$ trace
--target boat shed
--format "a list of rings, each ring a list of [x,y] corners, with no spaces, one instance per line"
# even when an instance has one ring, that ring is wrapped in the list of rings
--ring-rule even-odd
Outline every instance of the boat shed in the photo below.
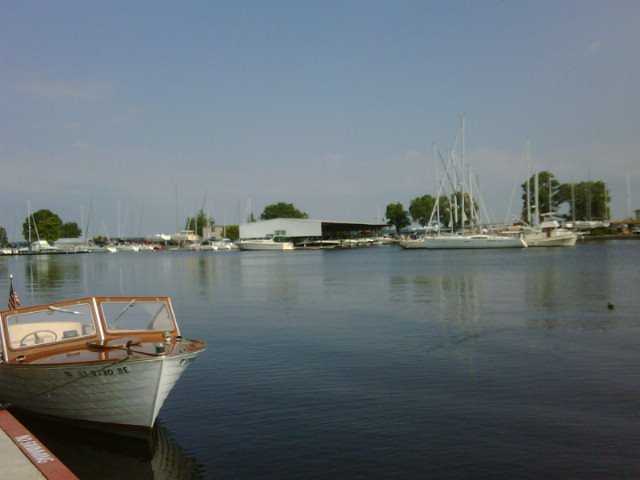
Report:
[[[240,239],[283,237],[290,239],[298,246],[312,244],[313,242],[354,240],[379,237],[382,230],[388,227],[386,223],[366,223],[284,218],[277,218],[268,220],[247,223],[239,225],[239,233]]]

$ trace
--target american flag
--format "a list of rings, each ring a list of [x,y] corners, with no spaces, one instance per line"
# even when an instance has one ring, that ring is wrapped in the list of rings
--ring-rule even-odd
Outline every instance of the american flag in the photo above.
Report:
[[[18,296],[13,287],[12,278],[10,278],[10,289],[9,293],[8,306],[9,310],[16,310],[20,305],[20,301]]]

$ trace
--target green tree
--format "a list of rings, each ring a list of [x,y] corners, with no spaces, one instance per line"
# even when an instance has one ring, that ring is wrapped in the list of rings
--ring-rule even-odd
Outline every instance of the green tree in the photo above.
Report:
[[[577,220],[605,220],[610,218],[609,204],[611,200],[608,189],[603,181],[588,181],[575,184],[563,184],[560,189],[560,197],[569,204],[569,218]]]
[[[553,212],[557,212],[560,205],[566,201],[560,182],[556,180],[553,174],[547,171],[538,172],[538,202],[537,213],[540,214]],[[529,182],[522,183],[522,188],[523,192],[522,197],[523,202],[522,219],[526,221],[528,218],[528,206],[530,201],[532,221],[536,214],[535,195],[535,174],[530,177]],[[529,188],[529,195],[527,195],[527,185]]]
[[[388,225],[393,225],[395,228],[397,233],[400,233],[402,229],[406,227],[411,224],[408,212],[404,210],[403,206],[399,201],[398,203],[392,204],[387,205],[386,210],[386,217],[388,221]]]
[[[60,236],[63,238],[79,238],[82,234],[82,230],[78,226],[76,222],[68,222],[61,225]]]
[[[6,230],[4,227],[0,227],[0,246],[4,246],[8,244],[8,239]]]
[[[444,213],[445,225],[451,224],[454,228],[456,230],[462,229],[463,221],[465,226],[473,225],[478,223],[479,207],[478,203],[467,193],[464,194],[464,206],[462,200],[463,196],[461,191],[457,191],[451,195],[450,199]],[[464,218],[462,214],[464,207]]]
[[[197,213],[195,217],[191,217],[187,218],[186,225],[186,229],[189,230],[194,231],[198,236],[202,236],[203,230],[204,227],[215,223],[214,219],[207,216],[203,209],[200,209]]]
[[[278,202],[280,203],[273,204],[266,206],[263,212],[260,217],[263,220],[278,218],[295,218],[304,219],[308,218],[308,215],[294,207],[292,203]]]
[[[228,238],[232,240],[237,240],[239,237],[239,226],[237,225],[227,225],[225,229],[227,238]]]
[[[42,209],[35,212],[25,219],[23,226],[23,236],[26,240],[30,239],[33,241],[38,238],[42,240],[46,240],[50,243],[55,242],[61,235],[62,221],[59,216],[47,209]]]
[[[410,203],[409,212],[413,221],[424,227],[429,221],[435,205],[435,198],[430,195],[425,195],[415,198]]]

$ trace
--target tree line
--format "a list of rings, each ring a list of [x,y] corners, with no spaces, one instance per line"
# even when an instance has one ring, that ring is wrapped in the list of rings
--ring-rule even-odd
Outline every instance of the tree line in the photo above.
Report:
[[[79,238],[82,234],[81,228],[74,222],[65,222],[56,214],[48,209],[41,209],[27,216],[22,225],[22,232],[24,240],[45,240],[51,244],[62,238]],[[307,213],[299,210],[293,204],[285,202],[279,202],[265,207],[260,217],[261,221],[275,218],[308,218]],[[213,217],[208,216],[204,210],[200,209],[194,216],[186,218],[185,229],[193,231],[202,238],[204,227],[216,225]],[[239,225],[234,225],[224,226],[227,237],[233,240],[239,238]],[[0,245],[8,245],[9,241],[5,227],[0,227]],[[102,243],[106,242],[106,238],[97,237],[93,240]],[[254,215],[250,214],[249,221],[255,221]]]
[[[597,220],[608,219],[610,215],[609,208],[610,197],[604,181],[588,181],[577,183],[560,183],[551,172],[543,171],[538,174],[538,213],[558,212],[563,206],[568,205],[568,212],[562,216],[569,220]],[[479,205],[469,194],[458,191],[448,197],[440,196],[436,207],[436,197],[428,194],[411,199],[408,212],[400,202],[388,204],[385,213],[388,225],[394,226],[398,233],[415,222],[423,227],[436,220],[435,211],[441,224],[460,227],[464,220],[473,218],[479,210]],[[61,238],[78,238],[83,234],[76,222],[63,222],[58,215],[47,209],[41,209],[28,216],[23,223],[22,232],[25,240],[41,239],[52,243]],[[308,214],[298,209],[292,203],[279,202],[266,206],[260,216],[261,221],[276,218],[309,218]],[[536,179],[534,175],[522,184],[522,201],[521,222],[532,222],[530,217],[536,214],[535,197],[535,187]],[[194,217],[187,217],[184,227],[202,237],[204,227],[214,225],[216,221],[201,208]],[[225,227],[228,238],[235,239],[239,238],[239,228],[236,224]],[[6,230],[0,226],[0,244],[6,245],[8,241]],[[255,221],[254,213],[250,213],[248,221]]]

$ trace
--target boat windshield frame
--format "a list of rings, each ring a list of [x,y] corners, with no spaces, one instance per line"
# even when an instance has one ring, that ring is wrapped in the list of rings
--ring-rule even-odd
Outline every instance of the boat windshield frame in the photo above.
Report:
[[[64,349],[84,349],[89,344],[105,344],[119,338],[134,337],[141,341],[159,341],[167,337],[179,337],[180,333],[171,301],[168,297],[131,297],[89,297],[38,305],[0,312],[0,359],[6,362],[23,358],[27,355],[39,355]]]

